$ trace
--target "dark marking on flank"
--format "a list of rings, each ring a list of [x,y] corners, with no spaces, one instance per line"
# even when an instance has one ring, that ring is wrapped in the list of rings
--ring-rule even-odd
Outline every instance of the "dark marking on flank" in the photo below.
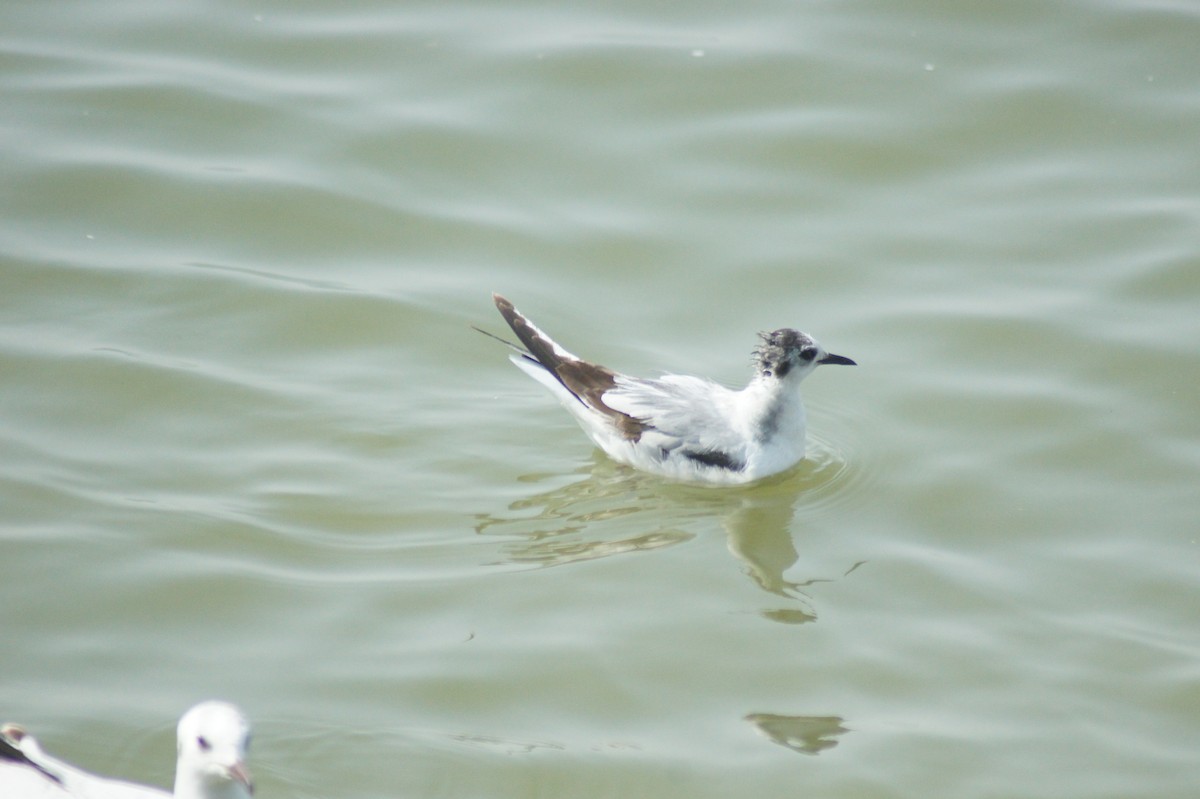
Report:
[[[742,461],[722,450],[708,449],[710,450],[698,451],[682,450],[682,454],[688,459],[701,464],[734,471],[741,471],[745,465]]]

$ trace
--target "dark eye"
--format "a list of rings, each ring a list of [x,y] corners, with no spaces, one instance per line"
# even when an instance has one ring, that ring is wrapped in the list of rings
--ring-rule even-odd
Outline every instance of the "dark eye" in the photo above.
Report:
[[[203,736],[198,736],[196,741],[201,751],[210,751],[212,747],[210,742]]]
[[[802,349],[799,354],[802,360],[806,361],[810,361],[814,359],[817,353],[816,349],[812,347],[807,347]]]

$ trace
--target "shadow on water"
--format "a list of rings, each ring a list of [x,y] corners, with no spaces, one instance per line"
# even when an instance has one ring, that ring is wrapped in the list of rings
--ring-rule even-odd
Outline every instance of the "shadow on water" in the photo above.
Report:
[[[750,722],[763,734],[773,742],[797,752],[804,754],[815,755],[838,744],[836,737],[849,731],[843,724],[844,719],[837,716],[790,716],[762,713],[751,713],[744,718]]]
[[[817,619],[805,587],[841,579],[862,565],[862,561],[852,564],[840,574],[812,576],[802,580],[788,579],[787,574],[801,560],[791,533],[798,507],[809,511],[835,498],[849,477],[846,464],[827,449],[818,448],[811,458],[790,472],[748,487],[707,487],[676,484],[618,465],[597,452],[593,462],[575,472],[584,477],[513,502],[503,514],[481,514],[476,517],[476,533],[508,538],[501,546],[504,563],[522,567],[543,568],[669,547],[692,540],[705,526],[717,522],[726,532],[729,550],[743,565],[743,570],[764,592],[793,601],[800,605],[760,611],[766,619],[784,624],[801,624]],[[563,479],[557,475],[530,475],[521,479],[529,483]]]
[[[681,529],[672,522],[683,520],[662,512],[662,498],[653,482],[636,473],[600,458],[595,463],[577,471],[587,477],[511,503],[507,515],[479,514],[475,528],[477,533],[515,538],[501,546],[506,562],[518,566],[547,567],[564,565],[610,556],[666,547],[692,539],[695,535]],[[556,475],[529,475],[521,480],[531,482],[560,477]]]
[[[795,604],[757,611],[763,618],[776,623],[799,625],[817,620],[812,598],[803,590],[819,583],[833,582],[855,571],[864,561],[855,562],[840,574],[793,580],[786,576],[801,561],[792,534],[798,510],[829,499],[844,468],[830,459],[815,460],[786,475],[743,489],[682,486],[620,466],[598,453],[592,463],[576,472],[583,477],[511,503],[504,514],[479,514],[475,529],[481,535],[502,536],[503,563],[530,568],[561,566],[612,556],[665,548],[695,539],[700,531],[718,526],[726,532],[728,549],[754,584],[771,596],[789,600]],[[840,716],[795,716],[753,712],[743,717],[770,741],[801,754],[815,755],[838,744],[837,737],[849,731]],[[562,474],[526,476],[525,482],[562,481]]]

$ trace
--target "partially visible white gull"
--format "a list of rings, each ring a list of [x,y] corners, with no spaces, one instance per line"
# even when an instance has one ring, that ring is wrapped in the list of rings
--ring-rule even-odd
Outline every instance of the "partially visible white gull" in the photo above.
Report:
[[[668,374],[656,379],[635,378],[577,357],[551,339],[501,295],[493,294],[495,305],[524,347],[505,342],[518,351],[510,360],[554,394],[597,446],[617,461],[648,472],[690,482],[726,484],[748,483],[786,470],[797,464],[805,455],[806,414],[798,388],[801,381],[821,364],[855,365],[852,359],[827,352],[813,337],[788,327],[761,334],[761,343],[754,354],[755,374],[746,387],[736,391],[699,377]]]
[[[180,720],[177,732],[178,758],[173,792],[94,775],[51,757],[42,750],[36,739],[19,726],[11,723],[0,726],[0,797],[6,799],[249,799],[254,790],[245,762],[250,736],[249,723],[238,708],[226,702],[206,701],[191,708]]]

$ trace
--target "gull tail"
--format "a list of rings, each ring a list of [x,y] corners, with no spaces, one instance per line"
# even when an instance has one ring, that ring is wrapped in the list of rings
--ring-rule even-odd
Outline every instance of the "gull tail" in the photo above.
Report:
[[[516,350],[521,355],[512,357],[514,361],[534,377],[540,379],[540,369],[546,373],[581,404],[592,411],[598,412],[616,427],[622,437],[636,441],[648,424],[611,408],[603,400],[603,394],[616,386],[617,373],[606,367],[583,360],[565,350],[516,309],[511,301],[494,292],[493,299],[498,310],[526,349],[484,331],[480,331]]]

